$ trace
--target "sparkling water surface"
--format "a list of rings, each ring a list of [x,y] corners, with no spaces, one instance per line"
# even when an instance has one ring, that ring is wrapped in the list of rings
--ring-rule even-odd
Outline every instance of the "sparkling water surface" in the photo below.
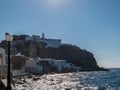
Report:
[[[18,90],[120,90],[120,69],[110,69],[110,71],[100,71],[84,72],[71,73],[55,74],[50,74],[39,76],[34,76],[33,74],[32,78],[28,78],[26,77],[23,79],[24,78],[18,79],[16,77],[15,81],[16,79],[16,83],[15,85],[17,86]],[[17,83],[20,82],[22,83]]]

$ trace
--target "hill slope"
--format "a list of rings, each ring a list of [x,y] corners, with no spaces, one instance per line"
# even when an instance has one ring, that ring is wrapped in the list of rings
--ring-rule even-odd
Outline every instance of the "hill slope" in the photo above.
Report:
[[[49,48],[51,47],[46,48],[46,43],[41,42],[25,41],[25,37],[29,35],[24,35],[16,36],[18,35],[13,35],[14,37],[14,39],[12,43],[11,44],[11,54],[13,54],[13,55],[19,52],[26,56],[31,57],[38,57],[38,56],[42,58],[52,58],[66,60],[69,62],[70,62],[78,66],[81,66],[82,68],[82,70],[104,70],[103,68],[99,68],[99,66],[98,66],[93,54],[91,52],[84,50],[83,50],[78,47],[74,45],[67,44],[66,46],[66,44],[62,44],[60,47],[56,48]],[[0,44],[0,47],[2,47],[6,49],[7,52],[7,50],[6,45],[8,44],[4,41],[3,40]]]

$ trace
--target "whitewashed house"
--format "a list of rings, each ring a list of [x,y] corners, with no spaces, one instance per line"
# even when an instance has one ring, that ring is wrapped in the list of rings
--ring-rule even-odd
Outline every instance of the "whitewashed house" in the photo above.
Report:
[[[59,73],[60,72],[61,72],[64,67],[65,64],[66,66],[66,60],[54,60],[52,65],[56,67]]]
[[[28,41],[34,41],[34,37],[32,36],[28,36],[30,37],[26,37],[25,40]]]
[[[38,60],[30,59],[28,61],[27,59],[26,65],[24,67],[25,71],[31,73],[36,74],[40,74],[41,73],[43,68],[41,68],[43,67],[37,64],[39,63]]]
[[[47,44],[46,47],[58,48],[61,44],[61,40],[59,39],[49,39],[45,38],[44,32],[43,34],[42,32],[42,37],[38,36],[39,35],[34,35],[26,37],[25,39],[26,41],[30,41],[43,42]]]
[[[15,56],[20,56],[24,57],[26,56],[22,55],[19,51],[16,55],[15,53]]]
[[[82,68],[74,65],[75,64],[69,63],[65,60],[54,60],[54,64],[52,65],[57,66],[55,67],[59,70],[57,71],[60,72],[64,69],[73,69],[77,71],[80,71],[81,69]]]
[[[59,71],[57,72],[61,72],[65,64],[66,65],[67,64],[66,60],[57,60],[49,58],[45,58],[43,59],[40,58],[36,59],[40,61],[38,62],[45,62],[43,61],[49,62],[47,63],[54,67],[57,67],[55,68]]]
[[[64,69],[73,70],[73,69],[77,71],[80,71],[81,69],[82,68],[78,67],[71,63],[67,63],[67,61],[65,60],[57,60],[49,58],[46,58],[42,59],[38,57],[39,58],[32,58],[28,60],[27,61],[25,67],[24,66],[25,71],[33,74],[38,74],[43,73],[50,72],[50,70],[54,67],[58,72],[62,72],[63,70]],[[54,70],[51,71],[54,72]]]
[[[77,71],[80,71],[81,69],[82,68],[74,65],[75,64],[69,63],[65,60],[57,60],[49,58],[44,59],[46,58],[43,59],[39,58],[37,59],[41,61],[41,62],[44,61],[48,61],[48,63],[52,66],[57,67],[55,68],[59,71],[57,72],[60,72],[64,69],[73,69]]]
[[[61,40],[59,39],[43,39],[39,41],[42,42],[43,42],[47,44],[46,47],[58,48],[61,44]]]
[[[3,76],[1,77],[6,76],[5,73],[7,72],[5,72],[7,68],[6,67],[5,52],[5,49],[4,49],[0,47],[0,76]]]

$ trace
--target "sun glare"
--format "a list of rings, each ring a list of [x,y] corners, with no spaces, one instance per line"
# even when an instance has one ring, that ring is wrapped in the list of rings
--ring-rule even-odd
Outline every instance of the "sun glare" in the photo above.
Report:
[[[55,5],[60,4],[65,1],[63,0],[48,0],[49,3]]]
[[[48,6],[56,8],[64,6],[66,4],[67,0],[47,0],[47,2]]]
[[[46,8],[46,10],[52,11],[56,11],[63,10],[64,7],[64,10],[69,7],[70,4],[71,6],[72,0],[38,0],[41,5],[39,6],[43,6],[41,7]]]

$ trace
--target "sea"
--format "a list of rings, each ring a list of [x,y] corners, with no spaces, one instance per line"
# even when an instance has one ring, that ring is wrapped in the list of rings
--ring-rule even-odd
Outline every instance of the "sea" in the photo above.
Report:
[[[53,73],[55,74],[47,74],[40,76],[32,75],[32,77],[30,78],[26,77],[22,78],[14,78],[15,82],[15,86],[16,86],[18,90],[120,90],[120,68],[113,68],[108,70],[111,70],[109,71],[97,71],[81,72],[67,73],[57,74]]]

